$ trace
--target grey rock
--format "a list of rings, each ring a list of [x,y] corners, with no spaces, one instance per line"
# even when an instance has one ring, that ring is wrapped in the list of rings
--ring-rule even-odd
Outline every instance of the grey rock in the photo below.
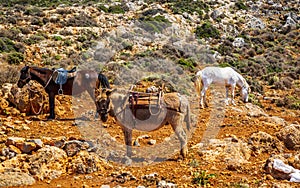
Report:
[[[248,25],[247,23],[248,27],[255,29],[255,28],[258,29],[264,29],[265,27],[265,25],[261,19],[254,17],[252,17],[248,23]]]
[[[245,44],[245,42],[243,38],[239,37],[237,38],[235,38],[232,44],[234,47],[243,47]]]
[[[33,142],[36,146],[38,149],[42,148],[44,145],[41,139],[28,139],[27,142]]]
[[[164,180],[162,180],[158,182],[157,187],[158,188],[177,188],[177,185],[173,183],[167,182]]]
[[[258,106],[251,103],[247,103],[245,106],[247,109],[247,115],[251,117],[255,117],[268,116],[263,110],[263,109]]]
[[[75,155],[81,150],[83,143],[83,142],[77,140],[73,140],[73,141],[66,142],[64,148],[63,148],[69,157],[71,157]]]
[[[155,145],[156,144],[156,140],[152,139],[148,141],[148,144],[151,145]]]

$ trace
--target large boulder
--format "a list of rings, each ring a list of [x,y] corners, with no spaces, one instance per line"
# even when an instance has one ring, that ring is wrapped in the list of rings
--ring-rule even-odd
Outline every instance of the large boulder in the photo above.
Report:
[[[45,105],[47,101],[47,95],[42,86],[39,84],[35,82],[30,82],[31,87],[27,87],[19,88],[16,86],[18,85],[5,83],[2,90],[4,99],[5,99],[15,106],[21,113],[32,114],[37,114],[42,111],[46,113],[49,111],[47,105]]]
[[[2,89],[0,93],[1,94],[0,101],[0,109],[1,111],[5,110],[5,112],[12,111],[12,107],[9,106],[10,103],[19,111],[22,113],[25,113],[29,115],[35,115],[49,113],[49,108],[48,95],[45,91],[42,85],[34,81],[30,81],[28,85],[22,88],[18,88],[17,85],[8,83],[3,84]],[[71,111],[71,99],[65,96],[57,96],[55,102],[55,112],[58,116],[62,116],[66,113]]]
[[[266,153],[279,152],[283,151],[283,144],[275,137],[274,137],[267,133],[259,131],[260,132],[254,133],[249,137],[248,143],[251,147],[251,149],[254,153],[258,155],[262,153]]]
[[[51,180],[57,178],[66,172],[66,168],[67,156],[65,151],[59,148],[52,146],[46,146],[37,151],[37,153],[28,157],[29,172],[36,178],[42,180],[46,179]]]
[[[0,187],[22,186],[31,185],[35,183],[35,179],[33,177],[26,173],[20,172],[2,172],[4,173],[0,173]]]
[[[238,139],[234,136],[232,138],[218,139],[210,139],[207,144],[200,143],[193,147],[195,148],[199,148],[199,155],[202,156],[203,160],[207,161],[208,162],[213,163],[217,162],[226,164],[228,169],[233,170],[237,170],[241,168],[242,164],[248,163],[250,161],[248,161],[251,155],[251,150],[248,144]]]
[[[299,150],[300,148],[300,125],[296,124],[292,124],[283,128],[283,129],[276,133],[276,135],[278,138],[278,139],[282,141],[286,147],[286,148],[294,150]]]
[[[57,178],[66,172],[67,155],[66,155],[65,151],[59,148],[52,146],[45,146],[37,151],[37,152],[31,155],[25,154],[19,154],[12,158],[8,160],[3,161],[0,165],[0,172],[8,172],[12,171],[17,172],[24,172],[31,175],[34,178],[40,180],[51,180]]]

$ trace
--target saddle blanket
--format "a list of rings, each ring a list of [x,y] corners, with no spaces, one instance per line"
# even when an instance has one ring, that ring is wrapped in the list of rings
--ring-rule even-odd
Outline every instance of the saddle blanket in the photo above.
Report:
[[[76,67],[74,67],[74,68],[70,70],[66,70],[63,68],[56,69],[53,73],[53,80],[54,80],[56,84],[60,84],[61,85],[66,83],[68,78],[74,77],[76,74]]]

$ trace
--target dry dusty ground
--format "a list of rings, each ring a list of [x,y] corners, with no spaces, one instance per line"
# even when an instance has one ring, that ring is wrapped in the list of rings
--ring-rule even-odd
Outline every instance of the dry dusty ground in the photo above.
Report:
[[[274,183],[278,183],[283,181],[271,179],[264,172],[263,167],[270,154],[264,154],[257,156],[251,156],[249,164],[246,164],[239,169],[233,170],[228,170],[224,164],[212,163],[208,163],[202,160],[198,153],[197,149],[191,149],[192,146],[200,142],[210,117],[211,107],[204,110],[200,109],[197,126],[193,134],[188,143],[189,151],[189,155],[187,159],[181,160],[177,160],[178,154],[165,161],[156,163],[143,167],[133,167],[123,166],[118,163],[111,162],[111,167],[102,172],[82,175],[77,174],[65,176],[55,179],[50,182],[38,182],[34,185],[28,187],[36,188],[39,187],[101,187],[101,185],[109,185],[112,187],[119,185],[123,187],[135,187],[139,185],[147,185],[150,187],[155,187],[155,183],[147,182],[139,178],[144,175],[153,173],[157,173],[159,177],[175,183],[180,187],[198,187],[192,183],[192,173],[197,171],[206,170],[208,174],[216,174],[216,177],[210,181],[213,187],[242,187],[243,183],[249,184],[252,187],[258,187],[264,183],[270,186]],[[277,127],[264,122],[262,118],[255,118],[240,114],[229,107],[226,107],[225,117],[218,133],[217,138],[223,138],[235,135],[239,138],[247,140],[252,133],[260,131],[266,132],[272,135],[279,130]],[[61,120],[47,121],[40,121],[45,119],[46,115],[39,115],[41,116],[24,117],[34,121],[29,125],[30,130],[15,132],[11,136],[16,136],[30,138],[36,138],[42,136],[54,137],[61,136],[80,138],[81,134],[74,122],[72,115],[61,117]],[[273,116],[277,116],[285,119],[288,123],[299,122],[299,112],[277,107],[269,101],[260,100],[266,113]],[[150,135],[151,139],[155,139],[158,143],[172,133],[171,127],[167,126],[159,130],[151,133],[134,132],[134,137],[144,134]],[[120,129],[111,118],[107,123],[103,124],[106,130],[121,143],[123,143],[123,135]],[[114,182],[111,174],[115,172],[123,172],[128,171],[138,179],[136,180],[131,180],[124,183]],[[147,144],[147,139],[140,141],[141,146]],[[237,107],[244,105],[242,102],[238,102]],[[289,115],[290,112],[296,113],[294,117]],[[192,161],[196,161],[197,165],[191,165]],[[288,90],[287,92],[280,95],[287,94]],[[289,184],[295,186],[296,184]]]

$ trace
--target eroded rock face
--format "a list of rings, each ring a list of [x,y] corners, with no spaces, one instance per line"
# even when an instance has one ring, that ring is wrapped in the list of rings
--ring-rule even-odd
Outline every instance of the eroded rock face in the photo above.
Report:
[[[251,150],[256,154],[260,154],[264,152],[267,153],[278,152],[283,151],[283,144],[275,137],[274,137],[267,133],[259,131],[260,132],[254,133],[249,137],[248,143],[251,147]]]
[[[3,94],[3,98],[11,103],[22,113],[31,114],[38,113],[38,112],[43,110],[43,111],[47,112],[47,107],[45,106],[40,110],[38,109],[42,108],[40,106],[44,103],[47,96],[47,95],[44,90],[43,92],[43,87],[39,84],[35,82],[30,82],[32,83],[29,90],[29,87],[20,88],[15,84],[7,84],[9,83],[4,84],[5,88],[4,86],[2,90]]]
[[[64,150],[51,146],[47,146],[37,151],[37,153],[33,155],[28,158],[29,162],[28,163],[29,167],[28,169],[30,173],[31,174],[36,178],[41,180],[48,179],[52,180],[53,179],[58,177],[62,174],[66,172],[66,164],[67,156]]]
[[[71,162],[69,162],[67,168],[69,173],[88,174],[90,173],[104,170],[103,165],[102,166],[103,162],[102,160],[97,154],[93,153],[90,153],[85,150],[81,151],[80,151],[77,155],[73,157]]]
[[[294,124],[292,124],[285,127],[280,131],[277,133],[276,134],[276,135],[280,141],[281,140],[288,149],[297,150],[299,150],[300,148],[300,125]]]
[[[94,172],[101,172],[108,166],[98,154],[90,151],[89,150],[93,145],[91,141],[82,141],[76,140],[66,141],[64,137],[51,138],[47,137],[40,139],[27,139],[20,137],[8,137],[5,142],[6,147],[2,148],[0,155],[0,160],[2,161],[0,164],[0,179],[6,179],[2,183],[0,180],[0,185],[7,186],[29,185],[34,183],[35,180],[44,180],[48,181],[59,177],[63,174],[86,174]],[[15,178],[20,177],[20,180],[13,183]],[[15,172],[10,176],[9,175],[10,172]],[[22,172],[26,173],[26,177]]]
[[[5,83],[2,87],[0,98],[0,110],[2,111],[9,112],[14,115],[22,113],[25,113],[29,115],[33,115],[49,113],[49,108],[48,95],[45,91],[42,85],[34,81],[29,81],[31,82],[22,88],[18,88],[16,84]],[[67,112],[71,112],[71,103],[69,98],[64,96],[57,96],[55,102],[55,113],[59,116],[63,116]],[[13,104],[13,107],[8,105],[9,103]],[[60,105],[67,103],[69,105]]]
[[[199,155],[203,157],[203,159],[209,162],[214,162],[219,161],[227,164],[228,168],[236,170],[238,168],[244,163],[247,163],[251,155],[251,150],[247,143],[244,142],[235,138],[227,138],[223,139],[213,139],[209,140],[209,142],[206,147],[202,148],[201,144],[196,147],[199,147]]]

